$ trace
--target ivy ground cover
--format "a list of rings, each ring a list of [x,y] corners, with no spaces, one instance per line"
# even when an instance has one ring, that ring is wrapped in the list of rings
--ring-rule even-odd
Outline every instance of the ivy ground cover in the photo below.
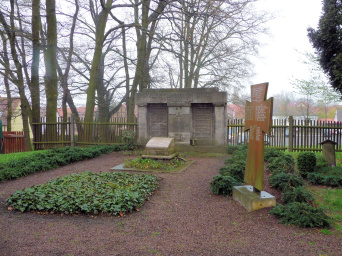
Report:
[[[105,213],[113,215],[121,214],[125,212],[130,212],[141,207],[141,206],[158,186],[158,181],[156,176],[149,174],[131,174],[119,172],[98,173],[84,172],[86,173],[73,174],[54,179],[44,184],[31,187],[16,192],[8,198],[7,202],[14,210],[18,210],[22,212],[27,211],[52,212],[69,213],[75,214],[82,213],[92,214]]]

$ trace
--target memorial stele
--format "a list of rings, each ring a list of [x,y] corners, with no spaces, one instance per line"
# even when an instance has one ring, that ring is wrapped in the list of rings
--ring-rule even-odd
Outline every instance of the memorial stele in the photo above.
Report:
[[[190,88],[188,89],[147,89],[136,94],[136,103],[138,107],[138,144],[145,145],[152,137],[167,137],[174,138],[177,147],[194,145],[195,146],[223,146],[226,144],[227,104],[227,92],[219,92],[218,88]]]
[[[251,85],[251,102],[246,101],[245,116],[245,131],[249,130],[248,148],[244,180],[247,186],[238,186],[233,188],[233,197],[242,204],[249,211],[251,211],[266,207],[275,206],[275,198],[269,194],[263,191],[264,186],[263,182],[264,176],[264,133],[270,134],[272,123],[273,98],[266,100],[267,97],[268,83],[261,83],[263,84]]]

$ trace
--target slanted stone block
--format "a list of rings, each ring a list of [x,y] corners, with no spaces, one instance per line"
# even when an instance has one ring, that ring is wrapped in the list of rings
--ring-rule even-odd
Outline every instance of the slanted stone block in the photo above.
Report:
[[[233,189],[233,198],[241,204],[249,212],[264,208],[276,206],[276,201],[275,197],[268,193],[264,191],[262,191],[259,193],[253,191],[253,186],[249,185],[245,185],[247,186],[234,186]]]
[[[162,137],[152,137],[146,145],[145,149],[143,153],[142,158],[161,159],[170,159],[174,158],[177,154],[176,153],[175,143],[174,138]]]

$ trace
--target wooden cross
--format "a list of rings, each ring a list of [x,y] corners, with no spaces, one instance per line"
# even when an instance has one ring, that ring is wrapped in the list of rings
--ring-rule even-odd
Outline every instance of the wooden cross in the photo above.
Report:
[[[248,144],[247,159],[244,180],[247,184],[251,185],[259,191],[263,191],[264,165],[264,133],[270,134],[271,130],[272,120],[273,98],[266,100],[267,95],[268,83],[264,83],[251,86],[251,102],[246,101],[245,118],[245,131],[249,129],[249,137]]]

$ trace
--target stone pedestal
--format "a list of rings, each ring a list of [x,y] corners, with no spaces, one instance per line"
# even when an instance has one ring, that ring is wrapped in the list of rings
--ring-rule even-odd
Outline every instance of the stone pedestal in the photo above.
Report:
[[[253,186],[249,185],[245,185],[247,186],[234,186],[233,189],[233,198],[241,204],[249,212],[264,208],[276,206],[276,201],[275,197],[268,193],[264,191],[262,191],[259,193],[253,191]]]

